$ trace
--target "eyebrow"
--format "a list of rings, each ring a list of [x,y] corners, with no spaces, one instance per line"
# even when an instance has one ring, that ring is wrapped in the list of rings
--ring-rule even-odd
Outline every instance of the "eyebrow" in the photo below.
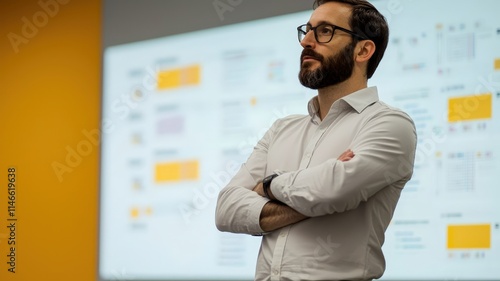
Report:
[[[323,24],[328,24],[336,26],[339,26],[337,25],[327,21],[322,20],[321,22],[320,20],[316,26]],[[313,25],[309,22],[311,21],[308,21],[307,24],[311,26]]]

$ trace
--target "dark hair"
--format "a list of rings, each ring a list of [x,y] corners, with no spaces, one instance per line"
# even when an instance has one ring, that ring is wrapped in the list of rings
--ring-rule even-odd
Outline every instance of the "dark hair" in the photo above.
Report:
[[[329,2],[335,2],[344,3],[352,6],[352,14],[349,21],[350,27],[356,33],[363,35],[367,38],[375,43],[376,49],[373,55],[368,62],[367,73],[367,77],[371,78],[383,57],[386,48],[388,43],[389,34],[389,30],[387,22],[384,16],[370,3],[366,0],[315,0],[313,8],[314,9],[323,4]],[[357,37],[353,36],[354,43],[356,43],[360,40]]]

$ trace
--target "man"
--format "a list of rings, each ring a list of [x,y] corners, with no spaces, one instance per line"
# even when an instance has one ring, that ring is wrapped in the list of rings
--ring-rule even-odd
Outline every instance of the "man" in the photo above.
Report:
[[[248,160],[219,195],[216,213],[216,225],[219,230],[263,236],[258,257],[255,280],[370,280],[381,277],[385,269],[385,262],[381,248],[384,241],[384,233],[391,219],[402,189],[412,175],[416,143],[415,126],[408,115],[379,101],[376,87],[367,88],[367,81],[373,74],[382,57],[388,42],[388,29],[385,18],[366,0],[316,0],[314,10],[308,23],[298,27],[299,39],[302,49],[299,79],[304,86],[318,90],[318,95],[308,103],[309,116],[290,116],[276,121],[256,146]]]

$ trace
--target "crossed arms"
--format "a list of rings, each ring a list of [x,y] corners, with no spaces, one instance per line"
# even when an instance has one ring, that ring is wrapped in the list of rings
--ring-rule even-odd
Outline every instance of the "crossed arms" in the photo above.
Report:
[[[367,200],[383,188],[392,185],[400,189],[411,176],[416,143],[416,133],[411,119],[388,114],[374,117],[363,129],[358,132],[350,145],[357,155],[348,150],[335,159],[330,159],[319,165],[281,174],[273,180],[270,190],[270,198],[263,197],[261,180],[267,175],[268,148],[280,125],[274,125],[259,142],[250,157],[219,195],[216,211],[216,227],[222,231],[259,235],[299,222],[310,217],[316,217],[354,209],[362,202]],[[407,168],[402,169],[402,162],[408,162]]]
[[[259,220],[259,224],[263,231],[268,232],[293,224],[308,218],[308,217],[298,212],[292,208],[276,200],[270,189],[269,194],[271,201],[267,202],[262,209]],[[353,152],[349,149],[340,155],[338,158],[339,161],[348,161],[355,156]],[[263,189],[263,184],[259,182],[252,190],[261,196],[265,197]]]

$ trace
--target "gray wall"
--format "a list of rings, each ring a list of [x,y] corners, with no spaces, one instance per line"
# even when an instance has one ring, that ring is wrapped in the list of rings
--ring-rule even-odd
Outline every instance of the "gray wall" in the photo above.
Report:
[[[104,0],[104,16],[103,47],[150,39],[170,35],[231,24],[241,22],[312,9],[313,0]]]

